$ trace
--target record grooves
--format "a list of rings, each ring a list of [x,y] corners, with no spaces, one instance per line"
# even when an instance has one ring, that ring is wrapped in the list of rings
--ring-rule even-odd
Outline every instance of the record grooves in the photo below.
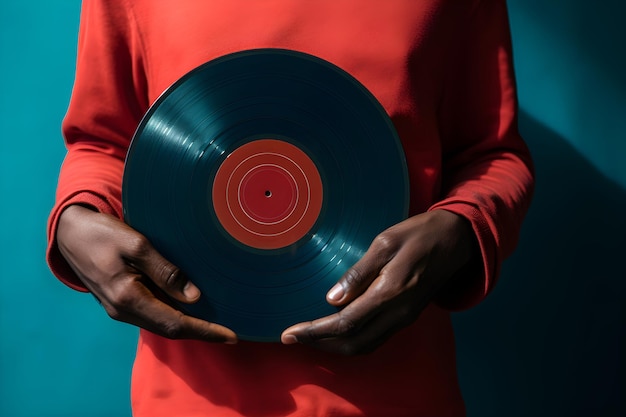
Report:
[[[324,60],[299,52],[276,49],[260,49],[235,53],[213,60],[188,73],[166,90],[144,116],[133,138],[125,164],[122,192],[125,221],[152,241],[156,249],[185,272],[204,294],[195,305],[176,305],[189,314],[227,326],[245,340],[278,341],[281,332],[290,325],[334,313],[335,309],[325,302],[325,293],[366,251],[372,239],[385,228],[406,218],[408,207],[408,176],[403,150],[388,116],[370,92],[349,74]]]

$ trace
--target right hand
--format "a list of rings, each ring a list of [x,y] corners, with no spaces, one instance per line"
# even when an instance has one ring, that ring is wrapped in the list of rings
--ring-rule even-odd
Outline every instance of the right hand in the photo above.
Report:
[[[238,338],[233,331],[225,327],[189,316],[169,305],[164,295],[183,303],[194,303],[200,299],[200,290],[184,276],[180,270],[161,256],[144,236],[113,216],[101,213],[73,204],[64,210],[59,220],[57,234],[57,241],[60,252],[84,284],[101,303],[111,318],[138,326],[161,336],[173,339],[195,339],[213,342],[236,343]]]

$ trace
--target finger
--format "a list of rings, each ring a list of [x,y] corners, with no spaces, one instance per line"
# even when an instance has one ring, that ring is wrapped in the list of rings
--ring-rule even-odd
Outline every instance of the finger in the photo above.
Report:
[[[365,294],[355,300],[340,311],[334,314],[311,321],[299,323],[292,326],[285,330],[281,336],[281,341],[286,344],[290,344],[298,342],[306,344],[313,344],[320,340],[329,338],[342,337],[358,332],[361,327],[372,317],[376,315],[380,307],[367,291]]]
[[[392,257],[388,239],[380,235],[375,239],[365,255],[350,268],[327,293],[327,301],[333,305],[343,305],[348,303],[360,295],[364,293],[374,279],[378,276],[382,269]]]
[[[364,292],[338,313],[315,320],[294,325],[284,331],[281,340],[286,344],[298,342],[309,344],[316,344],[325,339],[341,338],[338,343],[356,334],[361,334],[365,341],[376,340],[383,331],[371,325],[370,321],[388,309],[398,309],[398,316],[386,315],[390,318],[403,317],[404,308],[412,308],[417,305],[423,300],[427,301],[431,295],[421,297],[417,287],[424,263],[418,261],[415,266],[411,267],[406,251],[401,251],[392,260],[380,269],[380,274],[372,281]],[[396,328],[393,323],[387,323],[384,328],[391,329]],[[367,334],[373,332],[372,336]]]
[[[211,342],[236,343],[238,338],[233,331],[223,326],[188,316],[156,298],[141,282],[138,276],[131,285],[126,286],[123,296],[119,296],[105,307],[112,318],[138,326],[164,337],[172,339],[197,339]]]
[[[183,274],[181,270],[166,259],[155,249],[147,239],[140,235],[135,237],[133,241],[129,243],[125,256],[129,264],[142,272],[155,283],[158,287],[175,300],[185,303],[192,303],[198,301],[200,297],[200,290]]]
[[[387,341],[394,334],[402,328],[407,326],[415,320],[427,304],[427,300],[420,303],[415,301],[407,294],[402,301],[388,305],[367,319],[353,331],[343,332],[335,332],[323,327],[329,325],[332,330],[333,323],[323,321],[303,323],[286,330],[281,340],[286,344],[299,342],[325,351],[349,356],[369,353],[375,350]],[[352,319],[344,317],[340,319],[347,323]]]
[[[381,346],[390,338],[401,329],[407,326],[415,320],[424,307],[415,305],[397,308],[390,308],[382,312],[374,317],[365,324],[360,331],[343,338],[334,338],[319,340],[315,346],[319,349],[351,356],[371,353]]]
[[[414,322],[421,312],[425,308],[428,303],[425,299],[418,303],[410,294],[405,294],[401,299],[389,304],[383,309],[364,324],[359,331],[341,338],[331,338],[319,340],[315,345],[318,349],[348,355],[358,355],[370,353],[382,345],[398,331]]]

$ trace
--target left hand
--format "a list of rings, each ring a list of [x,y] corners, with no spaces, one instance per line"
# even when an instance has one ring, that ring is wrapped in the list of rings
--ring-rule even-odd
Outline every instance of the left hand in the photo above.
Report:
[[[412,323],[445,283],[478,252],[476,237],[468,221],[460,216],[444,210],[434,210],[410,218],[389,228],[377,236],[364,256],[351,268],[344,275],[327,294],[328,303],[344,308],[336,313],[319,319],[294,325],[284,331],[280,340],[285,344],[302,343],[327,351],[349,355],[366,353],[374,350],[400,329]]]

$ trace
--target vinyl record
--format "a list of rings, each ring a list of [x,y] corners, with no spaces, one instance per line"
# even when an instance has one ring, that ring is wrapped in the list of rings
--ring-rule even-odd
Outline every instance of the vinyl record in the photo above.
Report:
[[[124,220],[150,240],[157,250],[178,267],[199,287],[203,295],[196,305],[176,305],[188,314],[230,327],[242,340],[277,341],[286,327],[336,312],[325,300],[326,291],[365,253],[375,235],[406,217],[408,208],[408,175],[403,151],[390,119],[372,94],[349,74],[326,61],[304,53],[277,49],[258,49],[227,55],[202,65],[179,79],[151,106],[136,131],[127,156],[123,180]]]

